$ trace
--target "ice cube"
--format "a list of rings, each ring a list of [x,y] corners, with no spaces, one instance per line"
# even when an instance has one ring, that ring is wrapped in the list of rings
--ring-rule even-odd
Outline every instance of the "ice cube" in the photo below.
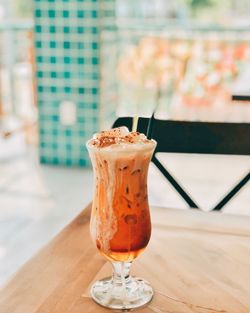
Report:
[[[105,137],[125,137],[129,132],[128,128],[124,126],[121,127],[115,128],[114,128],[110,130],[103,131],[99,133],[95,134],[95,139],[99,139]]]

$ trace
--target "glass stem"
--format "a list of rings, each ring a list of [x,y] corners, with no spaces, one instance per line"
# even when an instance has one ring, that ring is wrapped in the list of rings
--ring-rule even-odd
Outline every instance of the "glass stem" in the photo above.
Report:
[[[121,286],[124,290],[125,293],[126,291],[126,286],[130,280],[130,270],[132,262],[112,262],[113,268],[113,284],[121,288]]]

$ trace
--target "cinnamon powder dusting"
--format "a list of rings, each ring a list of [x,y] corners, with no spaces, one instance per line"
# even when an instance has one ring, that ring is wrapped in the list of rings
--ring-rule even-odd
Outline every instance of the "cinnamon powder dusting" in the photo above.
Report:
[[[122,143],[131,144],[140,142],[143,143],[147,143],[151,141],[149,140],[148,140],[144,134],[137,132],[129,132],[127,128],[125,127],[118,127],[120,128],[116,128],[106,131],[102,131],[94,136],[94,138],[90,140],[90,145],[102,148],[107,147],[111,145],[118,144],[124,144]]]

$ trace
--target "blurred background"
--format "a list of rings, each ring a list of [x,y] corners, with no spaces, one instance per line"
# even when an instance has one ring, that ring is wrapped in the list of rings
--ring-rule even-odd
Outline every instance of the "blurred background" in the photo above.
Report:
[[[157,117],[177,120],[239,122],[250,122],[250,0],[169,0],[139,1],[101,0],[0,0],[0,285],[4,283],[18,268],[83,209],[92,198],[92,173],[85,143],[98,129],[110,128],[116,116],[136,115],[149,116],[158,102]],[[163,162],[183,183],[205,210],[211,208],[233,184],[249,170],[250,160],[248,156],[211,156],[172,154],[164,157]],[[151,204],[183,209],[187,206],[152,165],[149,176],[149,191]],[[250,214],[249,182],[242,190],[224,209],[225,214]]]

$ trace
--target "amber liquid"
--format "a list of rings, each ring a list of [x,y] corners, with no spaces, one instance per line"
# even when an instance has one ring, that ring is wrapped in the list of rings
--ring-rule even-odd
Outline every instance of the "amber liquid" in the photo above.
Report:
[[[149,241],[151,233],[151,225],[147,191],[147,178],[148,168],[155,145],[150,143],[148,147],[137,151],[119,152],[103,152],[102,149],[89,151],[91,158],[95,174],[95,193],[93,201],[90,229],[92,237],[99,251],[108,259],[112,261],[131,261],[139,255],[145,248]]]

